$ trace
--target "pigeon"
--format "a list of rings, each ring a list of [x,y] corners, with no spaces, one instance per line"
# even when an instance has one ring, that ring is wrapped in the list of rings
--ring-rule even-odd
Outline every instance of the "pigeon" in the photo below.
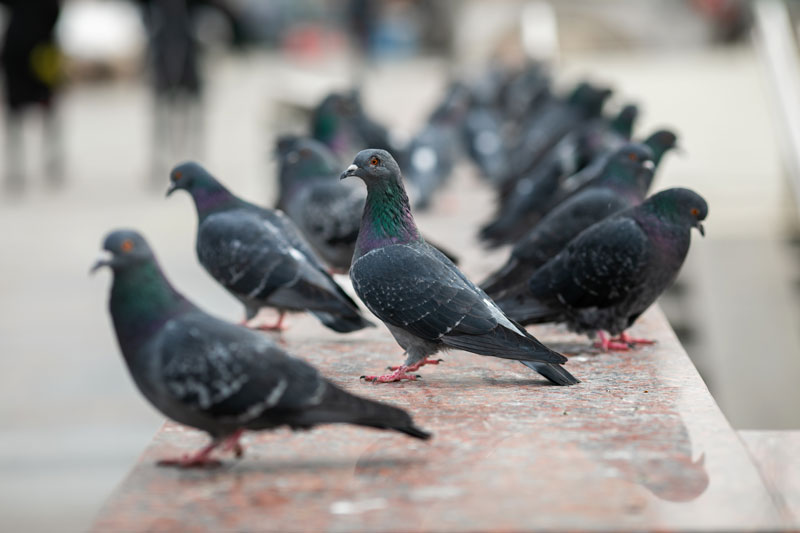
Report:
[[[532,183],[522,180],[506,206],[499,211],[499,218],[483,228],[480,235],[490,247],[517,241],[549,212],[571,196],[601,177],[607,162],[614,154],[613,150],[595,156],[589,164],[574,174],[564,179],[555,180],[547,179]],[[647,138],[643,143],[653,151],[653,163],[657,169],[665,153],[676,146],[676,135],[668,130],[659,130]]]
[[[652,152],[645,145],[629,144],[620,149],[607,162],[600,178],[578,193],[572,196],[549,213],[520,240],[516,243],[506,264],[480,285],[491,297],[498,297],[504,291],[518,284],[526,282],[533,272],[562,250],[575,236],[588,227],[619,211],[640,203],[645,197],[652,180],[654,164]]]
[[[502,187],[497,215],[493,221],[482,228],[480,236],[491,247],[515,241],[521,237],[527,229],[541,217],[541,213],[563,194],[564,182],[567,178],[601,157],[605,162],[605,154],[612,152],[626,143],[639,110],[634,106],[630,105],[623,108],[613,119],[597,118],[590,121],[583,127],[574,130],[560,141],[545,157],[541,164],[515,182],[506,182]]]
[[[219,446],[240,456],[244,453],[239,439],[245,430],[263,430],[286,426],[292,429],[309,429],[319,424],[344,423],[401,432],[419,439],[427,439],[431,435],[414,425],[410,415],[401,409],[355,396],[339,388],[324,378],[309,364],[288,354],[267,338],[246,328],[223,321],[204,312],[176,291],[164,275],[145,239],[134,230],[118,230],[109,234],[102,245],[111,257],[96,262],[93,271],[105,266],[112,268],[113,276],[109,307],[119,346],[132,377],[140,391],[155,408],[173,421],[208,432],[211,443],[191,456],[161,461],[162,465],[196,467],[216,464],[210,453]]]
[[[279,197],[275,208],[282,209],[297,226],[320,257],[336,272],[348,272],[350,265],[360,224],[360,218],[366,197],[362,188],[337,180],[342,168],[334,154],[324,144],[311,138],[293,137],[282,137],[278,142],[279,164]]]
[[[555,99],[538,107],[535,113],[530,114],[524,121],[518,136],[519,140],[509,151],[509,171],[506,180],[522,175],[534,168],[554,145],[568,133],[588,120],[600,116],[604,103],[611,94],[609,89],[596,87],[584,82],[577,85],[566,100]]]
[[[448,90],[444,100],[434,111],[422,130],[411,140],[405,158],[405,166],[408,170],[406,178],[414,188],[414,207],[420,210],[425,210],[429,208],[435,192],[443,186],[451,175],[461,150],[463,126],[469,106],[469,93],[466,87],[459,83],[454,83]]]
[[[673,188],[654,194],[642,203],[603,220],[582,232],[557,255],[532,274],[525,291],[505,294],[496,301],[511,318],[523,324],[550,322],[565,323],[570,330],[580,333],[599,334],[601,347],[605,350],[612,349],[624,350],[635,344],[648,344],[653,341],[631,338],[625,332],[675,279],[689,250],[692,227],[704,235],[703,222],[708,214],[708,205],[702,197],[689,189]],[[604,332],[613,335],[610,340]]]
[[[349,270],[354,250],[366,197],[366,191],[355,183],[339,181],[341,168],[334,154],[323,144],[313,139],[294,136],[285,136],[278,139],[279,169],[279,197],[275,208],[282,209],[297,226],[320,257],[336,272],[345,273]],[[439,246],[435,246],[457,264],[459,260],[455,255]]]
[[[198,163],[189,162],[176,166],[171,173],[167,196],[180,189],[185,190],[192,196],[198,215],[196,250],[199,261],[213,278],[245,305],[247,321],[253,319],[262,307],[276,307],[280,313],[277,324],[259,327],[266,330],[283,330],[283,317],[287,311],[309,311],[330,329],[344,334],[374,325],[363,318],[356,304],[336,283],[325,269],[297,228],[281,211],[262,208],[242,200],[231,193]]]
[[[340,158],[350,158],[354,152],[372,146],[376,146],[386,149],[393,149],[388,130],[368,117],[363,109],[360,98],[360,93],[356,90],[343,93],[332,93],[325,97],[314,110],[311,117],[311,133],[314,138],[324,143]]]
[[[498,113],[487,105],[478,105],[471,108],[467,115],[462,133],[466,151],[470,158],[480,170],[481,175],[493,183],[497,183],[508,172],[507,168],[508,160],[505,149],[502,127],[502,121]]]
[[[444,349],[455,348],[479,354],[518,360],[558,385],[570,385],[580,382],[561,366],[568,359],[546,347],[505,315],[485,293],[466,278],[450,260],[423,240],[416,226],[401,179],[400,169],[393,157],[385,150],[371,149],[358,153],[353,163],[342,174],[341,179],[356,176],[365,182],[368,194],[350,274],[355,291],[370,311],[385,323],[397,342],[406,352],[408,359],[392,373],[381,376],[363,376],[368,380],[378,383],[417,379],[417,375],[409,374],[424,365],[439,363],[429,357]]]

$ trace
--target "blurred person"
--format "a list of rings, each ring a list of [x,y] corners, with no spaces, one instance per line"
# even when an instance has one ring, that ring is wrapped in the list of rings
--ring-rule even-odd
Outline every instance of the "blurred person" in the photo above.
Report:
[[[234,43],[238,44],[242,42],[241,28],[234,13],[223,0],[138,0],[144,11],[145,24],[148,30],[149,46],[148,59],[155,99],[153,131],[152,178],[154,185],[161,185],[169,169],[177,159],[196,158],[202,156],[204,131],[202,99],[203,87],[203,75],[200,63],[201,57],[201,48],[195,25],[196,13],[201,6],[214,8],[230,22]]]
[[[60,130],[55,110],[56,96],[62,80],[62,64],[60,52],[55,40],[54,31],[61,9],[60,0],[0,0],[0,4],[8,9],[10,16],[0,55],[5,91],[6,164],[5,173],[5,185],[8,189],[20,191],[24,186],[23,137],[22,131],[24,112],[31,107],[41,107],[44,119],[45,172],[50,183],[56,185],[63,181],[63,162]]]

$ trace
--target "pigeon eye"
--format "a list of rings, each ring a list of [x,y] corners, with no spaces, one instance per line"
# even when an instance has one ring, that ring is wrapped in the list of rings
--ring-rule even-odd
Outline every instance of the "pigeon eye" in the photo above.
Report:
[[[123,242],[121,246],[122,251],[126,253],[130,252],[134,247],[134,245],[132,241],[128,239],[124,241]]]
[[[696,215],[697,217],[700,213],[699,209],[695,208],[692,208],[691,210],[691,214],[696,217]]]
[[[635,161],[634,162],[638,160],[638,156],[634,153],[629,153],[628,157],[631,161]]]
[[[375,166],[377,166],[380,162],[380,161],[377,157],[373,157],[370,161],[370,165]]]
[[[182,172],[180,171],[175,171],[173,175],[173,179],[176,181],[180,180],[183,176]],[[127,240],[126,242],[128,242]]]

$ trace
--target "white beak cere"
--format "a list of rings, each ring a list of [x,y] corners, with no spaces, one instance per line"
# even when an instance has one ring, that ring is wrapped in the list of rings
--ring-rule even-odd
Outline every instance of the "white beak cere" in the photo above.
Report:
[[[356,171],[359,167],[357,165],[353,164],[351,164],[346,170],[347,173]]]

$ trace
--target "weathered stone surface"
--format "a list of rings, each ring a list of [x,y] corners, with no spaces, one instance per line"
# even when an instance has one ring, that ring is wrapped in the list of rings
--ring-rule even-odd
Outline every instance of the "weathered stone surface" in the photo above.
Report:
[[[358,376],[401,362],[401,351],[382,328],[341,337],[313,326],[312,318],[297,317],[285,339],[288,350],[309,360],[333,380],[351,390],[411,409],[420,425],[435,432],[434,440],[424,443],[390,433],[334,425],[297,434],[285,430],[248,436],[245,459],[226,458],[223,466],[215,470],[181,471],[156,467],[155,460],[201,447],[205,435],[167,423],[129,476],[111,498],[93,526],[96,531],[127,530],[191,531],[218,530],[300,531],[470,531],[686,529],[695,530],[765,530],[785,525],[744,446],[726,421],[659,310],[654,307],[636,325],[633,334],[657,339],[657,344],[628,353],[595,353],[584,339],[555,328],[535,328],[534,334],[572,356],[567,368],[585,382],[570,388],[551,387],[536,374],[513,362],[452,351],[440,366],[423,368],[421,382],[377,385],[360,382]]]

